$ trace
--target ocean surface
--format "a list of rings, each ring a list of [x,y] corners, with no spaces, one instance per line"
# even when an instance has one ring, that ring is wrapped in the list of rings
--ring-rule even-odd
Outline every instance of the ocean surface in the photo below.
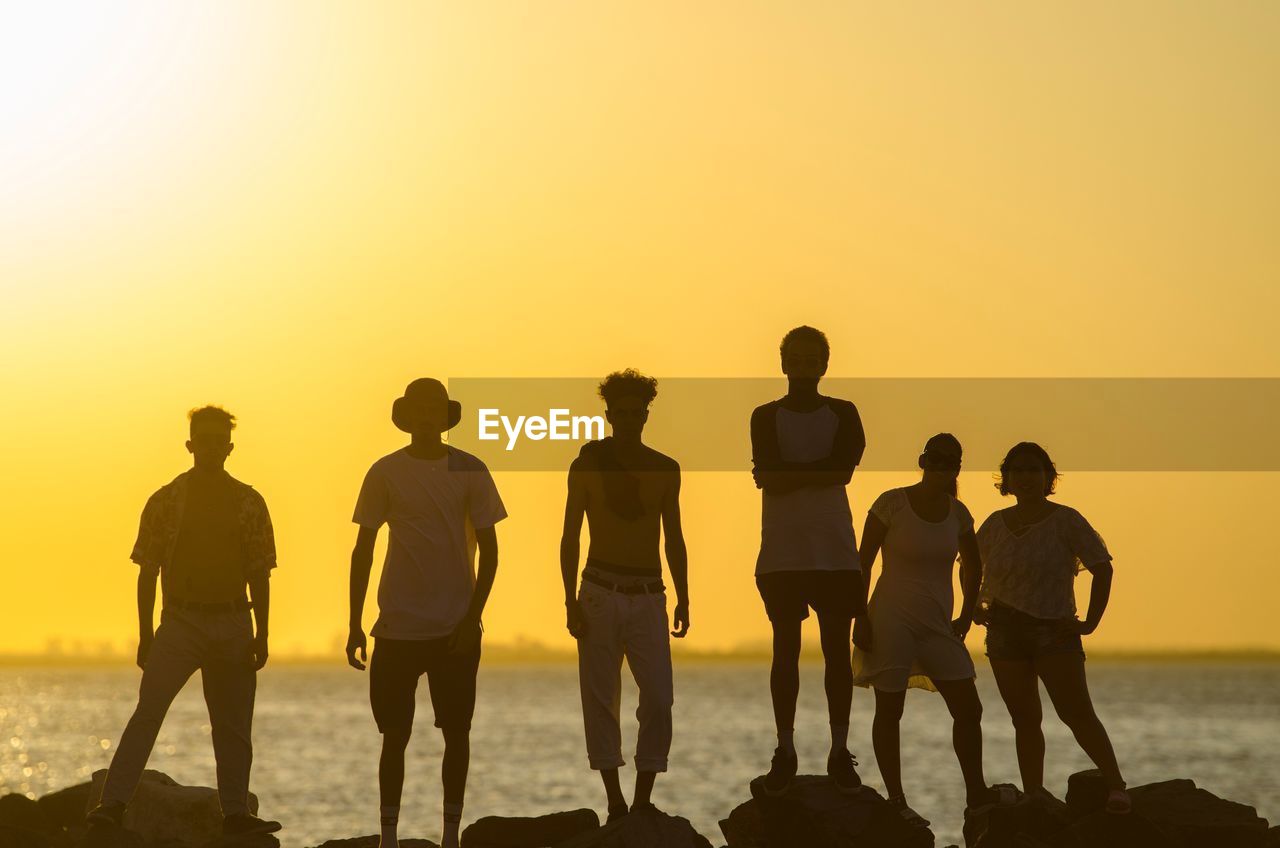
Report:
[[[1171,662],[1091,660],[1088,667],[1094,699],[1131,785],[1184,776],[1218,795],[1251,805],[1274,823],[1280,818],[1280,664],[1260,662]],[[376,772],[379,738],[369,711],[366,675],[345,667],[275,663],[258,678],[253,785],[264,815],[282,820],[285,848],[377,832]],[[549,664],[482,667],[472,741],[473,752],[464,823],[485,815],[531,815],[586,806],[604,813],[603,790],[586,762],[575,666]],[[121,667],[0,667],[0,793],[17,792],[36,796],[89,779],[94,770],[106,767],[135,702],[139,671]],[[676,670],[675,739],[669,772],[659,778],[654,800],[660,808],[686,817],[715,844],[724,844],[717,822],[748,797],[747,781],[766,770],[775,743],[764,662],[678,663]],[[959,842],[964,788],[950,745],[950,721],[939,695],[912,690],[903,721],[903,768],[908,799],[934,826],[938,846]],[[209,725],[197,678],[175,700],[149,765],[187,784],[214,785]],[[401,836],[440,838],[439,735],[433,725],[424,681],[408,764],[401,820]],[[805,664],[796,737],[803,772],[823,772],[828,735],[820,665]],[[988,669],[979,662],[988,781],[1018,782],[1010,725]],[[1046,783],[1061,797],[1069,773],[1090,766],[1045,698]],[[882,791],[870,742],[873,694],[856,690],[850,741],[866,783]],[[629,762],[634,744],[635,689],[624,675],[624,751]]]

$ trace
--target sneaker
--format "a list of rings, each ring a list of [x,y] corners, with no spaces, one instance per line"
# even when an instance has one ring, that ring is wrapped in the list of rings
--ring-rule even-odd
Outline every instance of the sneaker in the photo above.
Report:
[[[624,803],[618,806],[609,806],[606,820],[606,824],[614,822],[627,816],[630,811],[627,805]]]
[[[122,803],[114,802],[112,803],[100,803],[86,815],[86,822],[90,824],[107,824],[121,826],[126,806]]]
[[[858,791],[861,786],[862,782],[855,769],[857,762],[853,755],[849,751],[834,752],[829,756],[827,764],[827,772],[841,793],[848,794]]]
[[[798,770],[798,758],[794,752],[787,752],[777,747],[773,756],[770,769],[763,781],[763,788],[766,795],[775,796],[785,794]]]
[[[280,822],[276,821],[265,820],[246,813],[228,816],[223,819],[223,836],[241,836],[273,833],[281,830],[282,826]]]
[[[893,806],[906,823],[911,826],[925,828],[929,827],[931,823],[917,812],[910,808],[903,796],[899,796],[888,799],[891,806]]]

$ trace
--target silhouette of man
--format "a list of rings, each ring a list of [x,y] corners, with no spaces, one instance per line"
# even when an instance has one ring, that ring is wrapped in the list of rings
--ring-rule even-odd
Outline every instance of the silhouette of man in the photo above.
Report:
[[[381,848],[396,848],[405,751],[412,731],[418,677],[426,673],[436,724],[445,739],[442,767],[444,801],[442,848],[458,848],[469,760],[469,737],[476,696],[476,681],[481,652],[481,617],[494,581],[498,560],[495,525],[507,515],[489,470],[478,457],[444,444],[440,436],[459,422],[462,410],[437,379],[423,378],[412,382],[392,407],[393,424],[411,436],[411,444],[374,462],[363,481],[352,520],[360,527],[350,563],[350,628],[346,651],[349,665],[365,670],[366,644],[362,616],[378,529],[388,523],[390,537],[378,591],[379,615],[371,631],[376,643],[368,666],[372,712],[383,739],[379,768]],[[473,567],[476,547],[479,551],[478,576]]]
[[[666,771],[672,736],[673,681],[665,589],[662,581],[659,539],[664,535],[666,556],[677,598],[672,636],[683,638],[689,630],[687,556],[679,512],[680,469],[677,462],[645,445],[641,437],[658,381],[630,369],[610,374],[599,386],[613,436],[585,444],[570,468],[560,556],[569,632],[578,642],[580,684],[589,767],[600,772],[606,790],[609,821],[629,812],[620,787],[618,769],[624,762],[621,751],[620,714],[621,667],[625,656],[639,690],[635,791],[631,811],[652,809],[651,794],[657,773]],[[589,524],[590,544],[578,593],[579,543],[584,513]]]
[[[234,446],[230,440],[236,417],[217,406],[207,406],[190,411],[188,448],[194,466],[154,493],[146,503],[131,558],[139,567],[137,598],[140,637],[136,663],[143,669],[138,704],[122,735],[105,780],[101,801],[87,817],[93,828],[119,826],[148,759],[169,706],[192,674],[199,668],[210,719],[224,834],[231,836],[274,833],[281,823],[262,820],[249,813],[248,800],[252,755],[251,728],[258,672],[268,659],[269,572],[277,565],[273,531],[265,500],[253,488],[232,478],[223,467]],[[157,577],[162,585],[161,624],[152,631]]]
[[[763,491],[761,545],[756,568],[756,581],[773,629],[773,655],[770,683],[779,744],[763,786],[770,795],[784,793],[798,770],[793,727],[798,693],[802,622],[813,608],[819,620],[831,733],[827,772],[842,792],[855,792],[861,783],[847,741],[852,691],[850,623],[865,609],[865,596],[846,488],[866,446],[857,408],[850,402],[818,394],[818,382],[826,371],[831,350],[823,332],[805,325],[788,332],[781,343],[781,366],[788,379],[788,395],[754,409],[750,423],[754,480]]]

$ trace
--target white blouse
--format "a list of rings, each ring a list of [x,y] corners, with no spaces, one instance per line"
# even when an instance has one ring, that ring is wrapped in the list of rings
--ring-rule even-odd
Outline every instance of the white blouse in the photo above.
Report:
[[[1101,537],[1078,511],[1065,505],[1059,505],[1043,519],[1020,529],[1016,534],[1007,527],[1001,510],[990,515],[976,532],[984,570],[979,600],[985,604],[996,601],[1036,617],[1046,619],[1069,619],[1076,615],[1074,579],[1084,564],[1093,565],[1110,561],[1112,557]]]

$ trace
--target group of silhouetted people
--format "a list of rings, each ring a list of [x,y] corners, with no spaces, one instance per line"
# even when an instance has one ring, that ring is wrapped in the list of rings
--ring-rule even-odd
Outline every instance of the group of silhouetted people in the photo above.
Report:
[[[908,823],[929,824],[906,803],[901,776],[898,731],[907,687],[919,686],[941,693],[954,720],[953,741],[966,785],[967,809],[1014,802],[1014,793],[989,787],[983,774],[980,702],[964,637],[974,622],[987,626],[987,657],[1013,721],[1024,793],[1044,793],[1039,683],[1110,786],[1107,811],[1126,814],[1131,806],[1110,742],[1089,701],[1081,637],[1097,628],[1110,595],[1111,555],[1080,512],[1049,500],[1058,473],[1044,448],[1028,441],[1014,446],[1000,465],[998,487],[1018,503],[994,513],[979,527],[956,495],[962,445],[947,432],[929,439],[919,457],[920,482],[880,494],[871,506],[858,546],[846,489],[867,445],[856,405],[817,392],[831,355],[825,334],[805,325],[787,333],[779,350],[789,392],[753,411],[750,422],[753,476],[763,495],[756,582],[774,635],[770,684],[778,744],[761,787],[772,796],[786,793],[799,767],[794,740],[802,623],[812,609],[818,618],[831,734],[827,773],[840,792],[855,793],[862,784],[847,744],[853,685],[874,687],[873,745],[890,801]],[[383,743],[378,769],[382,847],[394,848],[418,682],[425,673],[436,724],[443,734],[443,848],[457,848],[466,786],[484,610],[498,569],[496,526],[508,513],[483,461],[444,442],[441,436],[461,420],[461,408],[437,379],[416,379],[392,405],[392,422],[412,438],[407,446],[375,461],[363,480],[352,519],[360,527],[351,557],[348,663],[369,673],[369,703]],[[612,435],[584,445],[570,467],[560,555],[568,631],[576,640],[588,762],[604,780],[609,820],[653,809],[651,793],[657,774],[668,769],[674,693],[670,639],[689,633],[688,559],[680,523],[680,465],[642,441],[658,381],[630,369],[610,374],[599,386]],[[256,673],[268,658],[269,576],[277,561],[272,526],[263,496],[225,472],[235,417],[212,405],[189,413],[192,466],[148,499],[131,558],[138,566],[140,694],[89,820],[93,829],[119,828],[171,701],[199,668],[210,719],[226,835],[274,834],[282,825],[250,814],[248,795]],[[628,663],[639,691],[635,789],[629,804],[621,788],[621,669]],[[390,526],[369,655],[362,617],[378,530]],[[1086,619],[1077,618],[1072,581],[1082,566],[1093,574]],[[953,620],[952,570],[959,556],[963,599]],[[661,565],[665,553],[677,602],[670,617]],[[870,570],[879,554],[884,570],[869,600]],[[153,629],[157,579],[164,590],[160,626]],[[584,516],[591,538],[584,564],[579,549]]]

